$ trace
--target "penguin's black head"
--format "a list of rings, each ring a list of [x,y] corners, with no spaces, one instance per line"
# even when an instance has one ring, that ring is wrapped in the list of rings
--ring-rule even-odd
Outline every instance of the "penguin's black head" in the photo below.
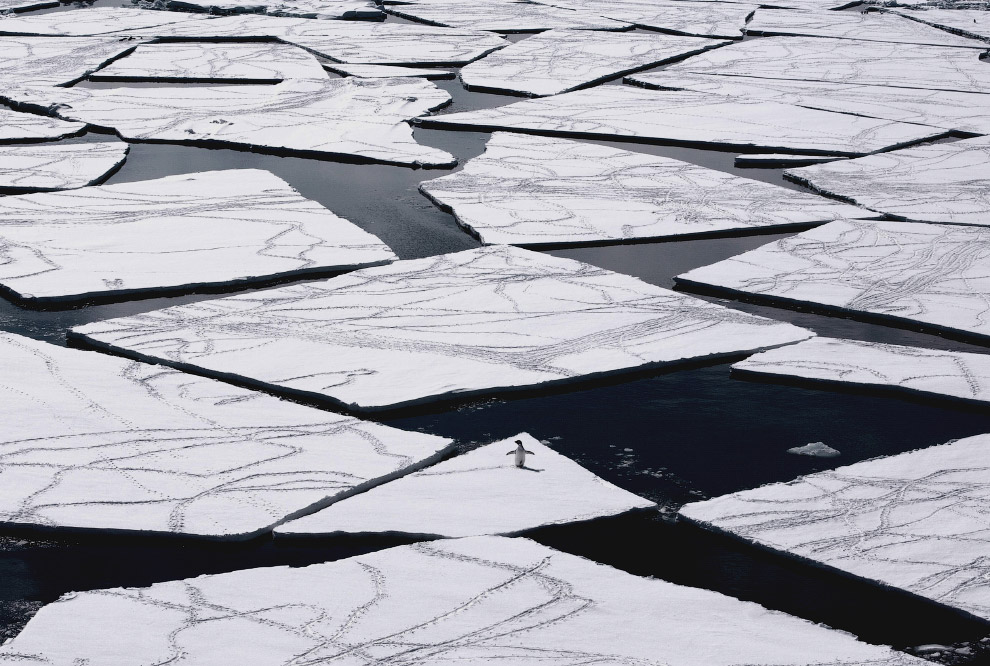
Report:
[[[522,444],[521,440],[515,440],[515,443],[518,445],[522,445]]]

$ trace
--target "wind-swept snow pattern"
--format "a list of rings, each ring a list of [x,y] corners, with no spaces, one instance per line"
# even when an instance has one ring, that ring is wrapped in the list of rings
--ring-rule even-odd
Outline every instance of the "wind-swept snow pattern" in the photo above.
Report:
[[[494,132],[483,155],[469,161],[460,172],[423,182],[419,188],[439,205],[452,211],[459,223],[488,244],[509,244],[531,246],[577,243],[618,242],[643,239],[759,231],[774,227],[805,227],[838,219],[878,217],[876,213],[821,197],[741,177],[669,158],[567,140]]]
[[[35,114],[18,112],[0,105],[0,144],[11,142],[21,142],[50,141],[82,133],[85,127],[84,123],[66,121]],[[0,164],[1,169],[6,165]]]
[[[588,2],[584,0],[554,0],[550,4],[581,11],[594,12],[611,19],[641,27],[657,29],[678,34],[722,38],[741,39],[747,19],[759,5],[731,2],[695,2],[688,0],[665,1],[659,0],[612,0],[607,3]]]
[[[794,345],[757,354],[732,366],[733,373],[768,379],[790,379],[818,383],[883,389],[899,393],[917,394],[990,404],[990,354],[955,352],[923,348],[819,337]]]
[[[767,36],[797,36],[824,37],[856,40],[973,48],[986,50],[990,45],[985,42],[957,35],[892,14],[875,11],[863,12],[809,11],[797,11],[760,9],[746,26],[746,33]]]
[[[175,12],[152,11],[123,7],[91,7],[81,11],[73,11],[0,17],[0,35],[48,36],[55,37],[81,37],[103,35],[112,35],[123,36],[131,31],[156,28],[166,30],[166,26],[177,26],[206,19],[204,16]]]
[[[679,284],[745,293],[784,303],[811,304],[844,313],[910,324],[924,328],[952,332],[985,341],[990,334],[990,322],[987,315],[990,298],[990,274],[986,269],[990,256],[990,228],[903,222],[836,221],[714,264],[690,271],[675,278]]]
[[[406,67],[382,65],[371,65],[325,64],[324,67],[330,71],[345,76],[353,76],[363,78],[379,78],[412,77],[431,79],[451,79],[456,77],[455,72],[442,69]]]
[[[915,10],[904,8],[891,8],[890,11],[904,17],[959,34],[983,40],[990,41],[990,14],[985,10],[942,9],[928,8],[923,10]]]
[[[21,303],[35,305],[92,298],[116,298],[189,289],[206,285],[233,287],[255,281],[317,273],[327,273],[394,261],[396,255],[377,238],[299,194],[280,178],[262,170],[230,170],[184,175],[46,194],[0,197],[0,246],[4,259],[0,266],[0,289]]]
[[[335,533],[399,533],[451,537],[512,534],[543,526],[576,522],[619,514],[631,510],[652,507],[652,503],[607,482],[524,433],[514,437],[484,446],[336,504],[321,511],[284,524],[277,529],[276,535],[310,537]],[[517,467],[508,453],[514,453],[519,440],[528,453],[525,466]]]
[[[611,85],[561,94],[536,100],[526,100],[495,108],[418,118],[416,122],[425,127],[486,130],[502,129],[554,135],[600,137],[628,140],[686,144],[703,144],[784,152],[859,155],[942,136],[943,130],[755,100],[737,100],[714,94],[679,91],[655,91],[626,86]],[[715,50],[732,50],[744,44]]]
[[[115,352],[217,375],[358,410],[379,410],[444,399],[572,382],[589,377],[745,352],[802,340],[814,335],[805,329],[732,310],[644,283],[637,279],[574,261],[506,246],[493,246],[357,271],[328,280],[206,301],[95,323],[72,329],[72,338]]]
[[[78,188],[98,182],[119,167],[125,160],[128,150],[126,142],[108,141],[78,143],[58,142],[48,142],[12,145],[0,145],[0,191],[40,191]],[[10,199],[0,199],[1,208]]]
[[[389,5],[387,11],[396,16],[436,26],[456,27],[507,33],[532,32],[554,29],[623,30],[629,28],[628,24],[605,18],[596,12],[581,12],[537,3],[500,0],[431,0],[427,2],[413,2]]]
[[[355,663],[359,660],[414,665],[468,663],[621,664],[625,666],[726,666],[757,663],[770,666],[921,666],[930,663],[884,647],[862,643],[851,635],[711,591],[636,576],[520,538],[478,537],[401,546],[338,561],[308,566],[259,568],[156,584],[147,588],[119,588],[72,593],[42,608],[15,639],[0,648],[0,665],[33,663],[63,666],[87,662],[104,666],[147,666],[175,661],[212,661],[217,654],[244,666],[288,666],[301,663]],[[102,628],[112,628],[114,640],[110,642]],[[699,650],[699,635],[704,635],[705,647]]]
[[[625,81],[648,88],[683,90],[712,93],[738,100],[763,100],[856,115],[920,124],[978,134],[990,133],[990,107],[986,95],[978,93],[811,81],[759,78],[740,75],[694,74],[666,70],[632,75]]]
[[[251,83],[277,83],[291,79],[327,79],[326,72],[314,56],[298,47],[280,43],[168,43],[141,45],[131,54],[114,62],[90,76],[91,80],[108,81],[238,82]]]
[[[986,516],[990,510],[990,435],[979,435],[939,446],[868,461],[802,477],[790,483],[770,485],[684,506],[680,514],[698,524],[872,581],[892,586],[985,620],[990,618],[990,581],[987,558],[990,546]]]
[[[325,412],[175,370],[61,347],[6,333],[0,334],[0,356],[4,369],[0,385],[0,412],[5,428],[0,450],[0,525],[167,534],[240,540],[267,532],[278,522],[322,507],[350,493],[391,478],[432,460],[450,444],[444,438],[404,431]]]
[[[812,37],[768,37],[748,41],[723,49],[716,49],[669,66],[669,73],[686,73],[748,76],[770,79],[781,79],[913,88],[979,93],[990,93],[990,67],[980,60],[980,51],[972,49],[912,44]]]
[[[231,147],[328,159],[339,157],[413,166],[452,166],[456,161],[450,153],[415,143],[407,120],[449,102],[450,96],[430,82],[416,79],[294,79],[276,85],[123,87],[107,89],[60,88],[8,90],[10,96],[22,103],[53,108],[61,117],[113,128],[126,140],[166,142]]]
[[[635,70],[688,56],[729,42],[693,37],[655,33],[614,34],[588,31],[552,30],[528,38],[491,54],[461,69],[461,79],[468,88],[493,89],[538,96],[555,94],[591,84]]]
[[[784,173],[787,177],[824,193],[840,197],[889,215],[914,220],[945,223],[990,226],[990,137],[978,137],[960,141],[922,146],[851,160],[792,169]]]
[[[142,41],[135,39],[81,38],[69,37],[26,37],[0,36],[0,90],[14,86],[60,86],[67,85],[82,79],[100,67],[134,49]]]

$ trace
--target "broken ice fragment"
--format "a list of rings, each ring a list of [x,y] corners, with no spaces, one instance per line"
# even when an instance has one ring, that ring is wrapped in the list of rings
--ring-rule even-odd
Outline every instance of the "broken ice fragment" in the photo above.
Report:
[[[47,142],[26,144],[0,145],[0,191],[40,191],[78,188],[100,181],[120,166],[126,158],[128,147],[126,143],[120,141],[72,142]],[[0,208],[6,203],[7,199],[0,199]]]
[[[837,457],[841,454],[839,451],[821,442],[814,442],[804,445],[787,449],[787,453],[804,456],[828,458]]]

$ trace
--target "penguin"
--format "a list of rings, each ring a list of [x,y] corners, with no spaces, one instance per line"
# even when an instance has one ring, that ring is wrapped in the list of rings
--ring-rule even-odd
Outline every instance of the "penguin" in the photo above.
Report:
[[[506,455],[516,454],[514,460],[516,468],[521,468],[525,466],[526,454],[535,455],[534,453],[525,449],[521,440],[515,440],[517,448],[508,452]]]

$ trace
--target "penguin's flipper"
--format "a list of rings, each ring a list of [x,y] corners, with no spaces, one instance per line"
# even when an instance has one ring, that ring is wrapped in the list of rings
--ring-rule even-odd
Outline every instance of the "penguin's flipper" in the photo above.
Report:
[[[510,451],[505,455],[511,455],[515,453],[517,451],[514,449]]]
[[[535,453],[531,451],[525,450],[524,448],[525,453],[532,455],[535,455]]]

